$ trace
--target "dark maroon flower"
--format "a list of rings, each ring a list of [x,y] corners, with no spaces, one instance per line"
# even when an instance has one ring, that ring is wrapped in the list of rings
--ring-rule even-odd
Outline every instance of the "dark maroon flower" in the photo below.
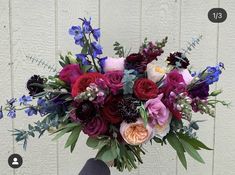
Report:
[[[125,63],[125,69],[133,69],[139,72],[140,73],[144,73],[147,67],[147,63],[148,63],[147,61],[142,54],[138,53],[134,53],[130,55],[126,58]]]
[[[182,68],[186,69],[188,67],[189,63],[189,61],[185,55],[186,54],[184,54],[180,52],[173,52],[175,53],[170,53],[170,57],[169,55],[167,59],[168,65],[170,65],[174,66],[178,68]]]
[[[189,92],[190,96],[193,98],[199,97],[201,99],[206,99],[209,95],[209,85],[205,82],[203,82],[199,84],[192,88]]]
[[[120,114],[118,112],[118,107],[117,105],[122,98],[122,96],[118,95],[115,96],[111,95],[109,96],[108,96],[102,109],[101,110],[101,114],[103,118],[112,124],[116,124],[121,122],[122,120]]]
[[[38,75],[34,75],[27,81],[27,85],[26,85],[29,92],[30,96],[34,96],[34,95],[44,91],[44,87],[43,86],[45,79],[42,78]]]
[[[74,121],[78,120],[84,123],[88,122],[90,120],[96,116],[96,109],[93,103],[89,101],[84,101],[79,104],[78,105],[75,110],[76,115],[76,119],[73,114],[72,116],[72,120]]]
[[[92,118],[88,123],[84,125],[83,132],[88,135],[92,137],[96,137],[100,135],[105,133],[106,132],[108,128],[107,123],[104,119],[99,116],[95,116],[97,117]]]
[[[79,65],[77,64],[71,64],[67,65],[61,70],[59,74],[59,78],[65,82],[70,85],[74,84],[74,83],[79,76],[82,75],[82,72]]]
[[[153,60],[157,60],[157,57],[161,55],[163,53],[163,49],[158,47],[157,46],[157,45],[152,42],[149,42],[146,47],[147,48],[143,48],[141,51],[141,53],[146,59],[148,64],[149,63],[153,61]]]

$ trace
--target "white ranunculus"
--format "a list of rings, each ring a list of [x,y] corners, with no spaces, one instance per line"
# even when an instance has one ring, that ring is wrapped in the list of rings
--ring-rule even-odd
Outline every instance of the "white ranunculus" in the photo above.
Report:
[[[148,79],[149,79],[156,83],[157,82],[161,80],[165,75],[166,73],[165,69],[164,69],[160,67],[155,64],[148,64],[147,69],[147,73]]]

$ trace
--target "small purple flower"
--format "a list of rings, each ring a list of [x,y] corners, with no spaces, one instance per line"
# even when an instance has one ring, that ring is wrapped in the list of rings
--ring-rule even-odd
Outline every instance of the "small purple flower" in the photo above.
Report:
[[[37,109],[33,107],[29,107],[29,108],[25,110],[25,112],[28,116],[37,115]]]
[[[103,49],[100,44],[97,43],[97,42],[93,42],[91,43],[93,50],[92,56],[94,57],[94,58],[98,56],[96,55],[99,55],[103,53],[102,50]]]
[[[20,105],[24,104],[22,105],[27,105],[28,102],[32,101],[32,97],[31,96],[27,96],[24,95],[20,98],[19,99]]]
[[[10,109],[7,115],[8,117],[12,118],[12,119],[16,117],[16,111],[13,107],[12,109]]]
[[[0,108],[0,119],[4,118],[3,117],[2,105]]]
[[[94,29],[92,32],[93,36],[94,37],[97,42],[100,37],[101,35],[99,27],[98,29]]]

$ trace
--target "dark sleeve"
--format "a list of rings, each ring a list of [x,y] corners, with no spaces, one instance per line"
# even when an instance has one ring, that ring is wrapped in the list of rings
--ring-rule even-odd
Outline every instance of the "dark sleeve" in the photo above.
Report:
[[[109,168],[103,161],[94,159],[89,159],[84,166],[80,172],[79,175],[110,175],[110,171]]]

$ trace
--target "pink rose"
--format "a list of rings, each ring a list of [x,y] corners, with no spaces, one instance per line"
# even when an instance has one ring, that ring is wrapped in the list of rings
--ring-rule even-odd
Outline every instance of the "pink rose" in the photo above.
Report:
[[[123,71],[116,70],[118,71],[110,71],[105,73],[105,78],[106,76],[108,83],[108,87],[109,85],[111,91],[115,96],[119,90],[122,89],[123,85],[122,80],[124,73],[123,75]]]
[[[158,124],[159,125],[164,125],[167,121],[169,117],[169,111],[166,107],[161,101],[163,94],[159,94],[157,98],[151,99],[146,102],[145,107],[148,110],[149,116],[151,119],[151,124],[154,126]]]
[[[188,69],[182,69],[178,71],[183,77],[184,81],[185,81],[186,85],[189,85],[193,79],[192,75],[189,73]]]
[[[59,78],[68,84],[72,85],[81,74],[82,76],[82,72],[79,65],[77,64],[71,64],[67,65],[64,67],[63,68],[60,72],[59,74]]]
[[[124,71],[124,62],[125,58],[121,57],[122,58],[116,58],[108,57],[105,61],[104,66],[104,70],[105,72],[118,70],[120,71]]]

